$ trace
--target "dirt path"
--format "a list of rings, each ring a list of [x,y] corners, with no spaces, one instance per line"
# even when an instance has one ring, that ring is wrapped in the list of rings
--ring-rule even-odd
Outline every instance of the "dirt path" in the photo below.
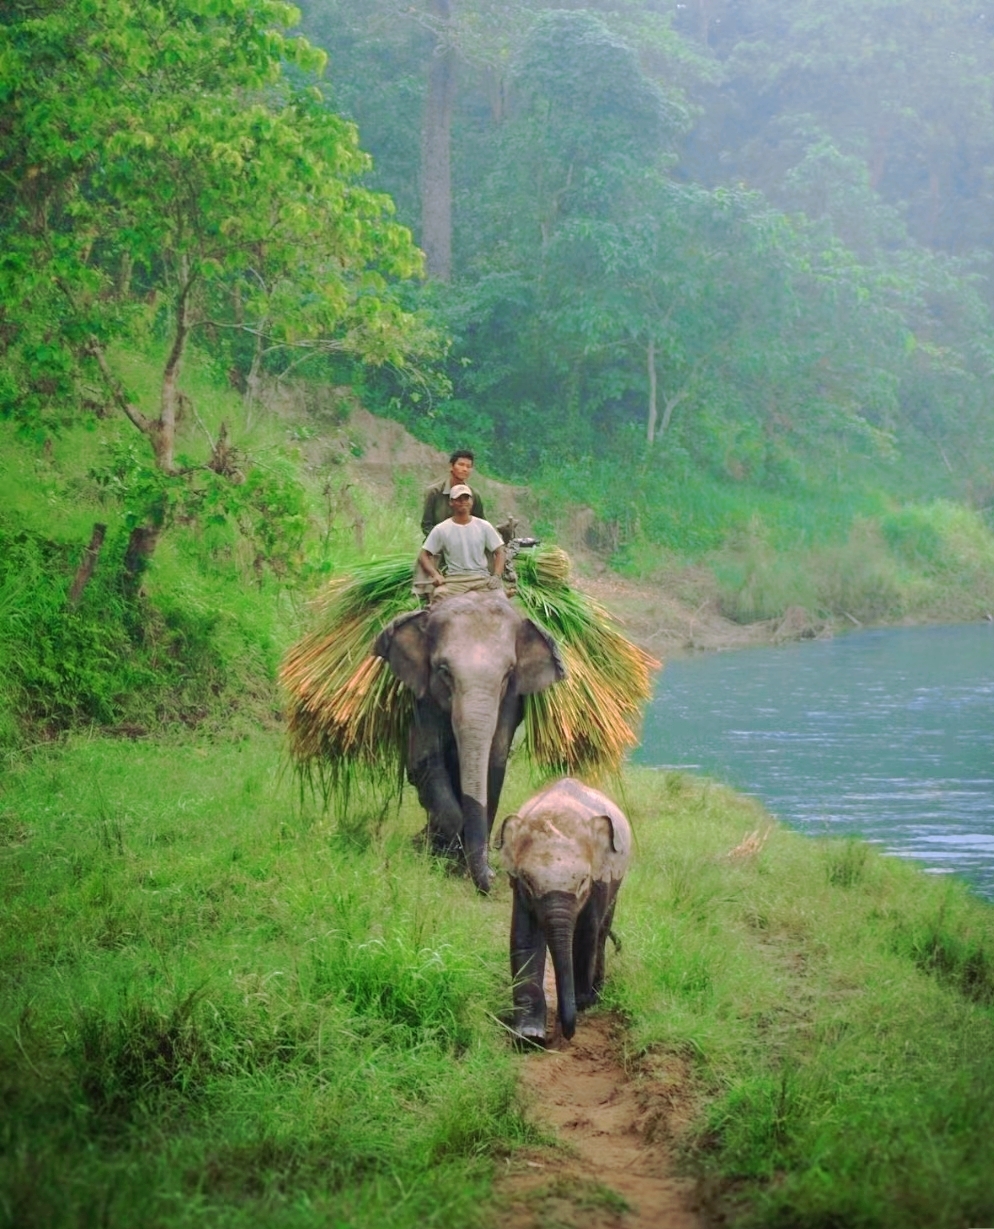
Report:
[[[686,1075],[677,1066],[648,1075],[630,1076],[620,1059],[623,1023],[611,1014],[598,1011],[580,1017],[575,1038],[529,1055],[523,1062],[522,1079],[534,1121],[546,1128],[559,1144],[515,1154],[495,1188],[501,1229],[704,1229],[704,1222],[693,1209],[693,1182],[676,1175],[672,1139],[690,1116]],[[551,1020],[554,1016],[554,988],[546,977]]]

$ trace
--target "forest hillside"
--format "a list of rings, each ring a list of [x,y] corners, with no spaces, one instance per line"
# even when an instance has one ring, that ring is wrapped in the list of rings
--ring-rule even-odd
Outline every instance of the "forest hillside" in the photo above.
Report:
[[[416,545],[417,492],[452,446],[473,447],[482,484],[500,482],[535,534],[563,544],[600,594],[618,599],[656,651],[710,643],[707,618],[794,635],[883,621],[982,619],[994,612],[992,330],[986,202],[992,153],[979,88],[994,78],[983,10],[970,4],[837,7],[838,23],[803,0],[780,6],[630,2],[568,9],[480,0],[283,5],[271,0],[231,0],[221,13],[179,0],[119,11],[110,4],[24,2],[0,19],[3,191],[0,195],[0,429],[3,433],[0,576],[5,738],[89,722],[115,727],[135,705],[195,720],[232,682],[268,693],[278,656],[308,594],[353,559]],[[415,438],[375,469],[386,427],[359,430],[391,418]],[[151,703],[165,686],[175,706]]]
[[[450,341],[428,389],[385,377],[367,382],[377,404],[444,448],[469,439],[492,470],[591,508],[589,536],[620,568],[642,574],[749,539],[758,553],[839,547],[864,522],[946,499],[990,517],[992,482],[990,216],[992,47],[984,5],[740,0],[629,0],[608,4],[518,4],[502,0],[368,0],[363,4],[304,0],[302,29],[328,53],[332,104],[355,120],[373,162],[369,182],[389,193],[426,255],[429,285],[418,297]],[[776,584],[747,585],[738,602],[743,615],[774,614]],[[883,532],[908,550],[917,533],[899,515]]]

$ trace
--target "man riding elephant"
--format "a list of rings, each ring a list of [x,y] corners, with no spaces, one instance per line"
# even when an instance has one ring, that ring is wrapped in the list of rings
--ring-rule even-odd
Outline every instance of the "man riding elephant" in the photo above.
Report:
[[[504,541],[489,522],[472,514],[474,495],[466,484],[456,484],[449,492],[451,516],[432,528],[419,555],[418,563],[427,575],[433,587],[432,602],[449,595],[477,590],[501,590],[505,558]],[[487,556],[489,551],[492,555],[492,571]]]
[[[425,492],[421,523],[422,534],[426,537],[436,525],[445,520],[451,515],[450,500],[452,488],[457,485],[467,484],[475,464],[474,452],[464,448],[453,451],[449,458],[450,471],[447,476],[430,485]],[[471,511],[472,515],[482,519],[486,516],[482,500],[478,493],[474,493]]]

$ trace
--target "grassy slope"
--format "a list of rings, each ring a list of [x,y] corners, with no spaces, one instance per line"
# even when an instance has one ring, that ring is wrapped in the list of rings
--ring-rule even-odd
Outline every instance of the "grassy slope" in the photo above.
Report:
[[[278,736],[146,744],[84,739],[13,762],[0,797],[0,911],[0,1097],[0,1223],[7,1225],[327,1225],[489,1225],[498,1213],[485,1202],[495,1158],[533,1137],[515,1093],[516,1058],[497,1019],[510,1000],[506,967],[507,885],[486,901],[412,852],[407,838],[422,820],[412,797],[384,816],[355,803],[345,823],[302,803],[281,767]],[[684,1142],[686,1166],[701,1176],[713,1210],[748,1225],[956,1226],[990,1223],[994,1207],[994,912],[953,883],[930,879],[857,843],[818,843],[777,828],[757,853],[726,856],[765,817],[752,803],[691,777],[632,770],[613,788],[634,817],[638,854],[618,908],[623,954],[611,958],[608,1001],[629,1016],[632,1057],[647,1073],[679,1054],[691,1068],[700,1114]],[[519,765],[504,797],[510,809],[532,789]]]

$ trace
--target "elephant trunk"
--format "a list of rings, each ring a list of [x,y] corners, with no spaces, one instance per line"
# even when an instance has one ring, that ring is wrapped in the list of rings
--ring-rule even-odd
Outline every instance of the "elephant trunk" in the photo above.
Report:
[[[488,892],[494,877],[487,860],[488,836],[488,776],[491,751],[498,718],[499,696],[474,691],[453,700],[452,723],[458,751],[463,822],[463,841],[469,867],[474,882],[480,891]]]
[[[576,900],[572,893],[554,891],[541,898],[540,907],[542,922],[554,968],[557,994],[558,1014],[564,1039],[570,1040],[574,1035],[576,1023],[576,1008],[573,960],[573,943],[576,915]]]

